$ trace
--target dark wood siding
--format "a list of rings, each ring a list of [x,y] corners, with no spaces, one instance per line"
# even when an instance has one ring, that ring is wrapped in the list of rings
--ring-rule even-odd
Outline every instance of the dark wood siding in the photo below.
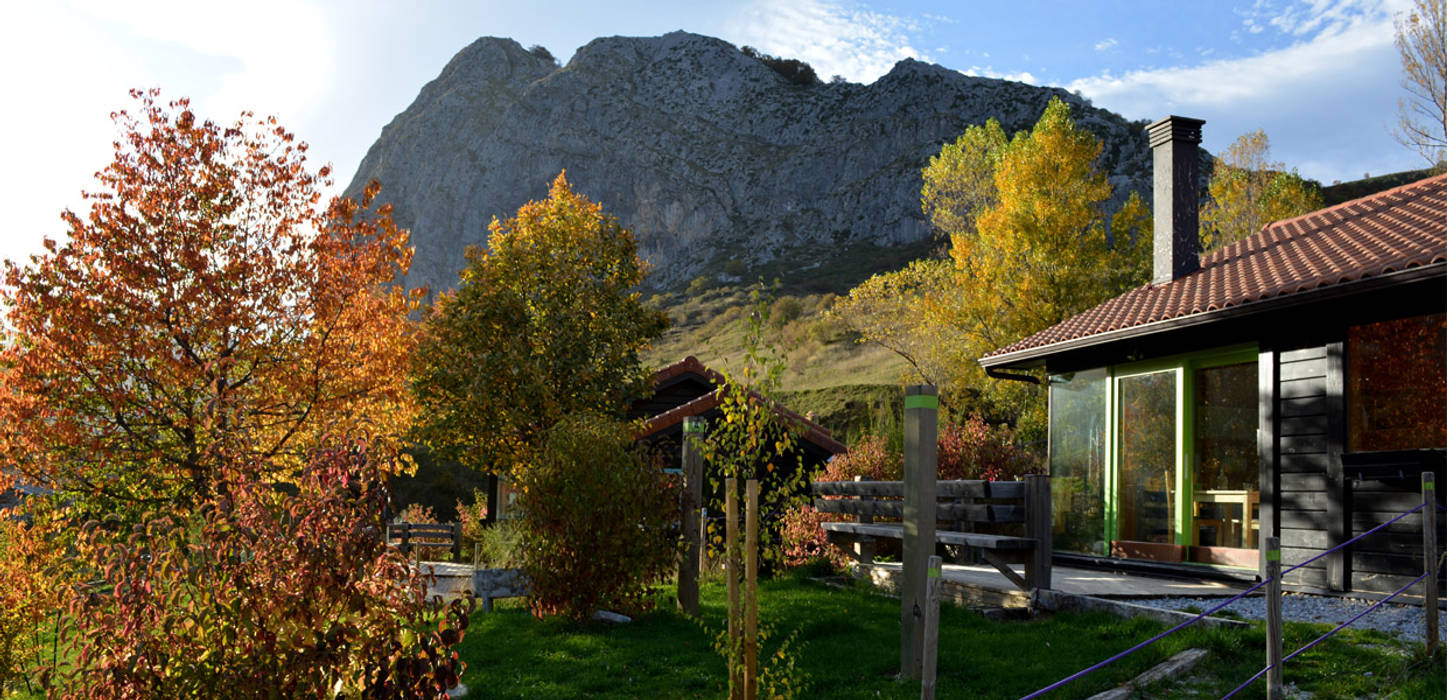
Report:
[[[1441,456],[1424,451],[1409,451],[1401,453],[1369,453],[1347,456],[1345,475],[1351,483],[1350,524],[1354,537],[1417,507],[1421,502],[1421,473],[1427,469],[1436,471],[1438,503],[1444,503],[1442,488],[1444,473]],[[1424,571],[1422,514],[1418,512],[1408,515],[1351,547],[1352,589],[1376,593],[1389,593],[1407,584]],[[1447,519],[1438,511],[1438,542],[1447,541]],[[1439,580],[1439,590],[1447,594],[1447,587]],[[1405,593],[1419,596],[1416,586]],[[1390,464],[1395,456],[1401,463]],[[1357,466],[1363,461],[1376,464]]]
[[[1275,429],[1279,443],[1279,491],[1277,505],[1284,566],[1301,563],[1329,548],[1329,465],[1328,434],[1330,401],[1327,394],[1327,351],[1323,345],[1282,351],[1279,355]],[[1287,575],[1284,584],[1325,588],[1328,583],[1327,562],[1323,559]]]

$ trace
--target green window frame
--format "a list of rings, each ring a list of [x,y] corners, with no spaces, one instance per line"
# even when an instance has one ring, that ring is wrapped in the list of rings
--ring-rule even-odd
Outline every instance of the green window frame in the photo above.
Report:
[[[1174,417],[1175,473],[1173,540],[1176,545],[1190,545],[1194,526],[1191,500],[1194,489],[1192,470],[1184,467],[1193,464],[1195,440],[1194,398],[1196,394],[1195,370],[1227,365],[1258,362],[1258,347],[1254,344],[1242,344],[1116,365],[1108,366],[1105,396],[1107,414],[1105,442],[1106,459],[1105,484],[1105,535],[1107,542],[1120,539],[1120,509],[1121,459],[1119,438],[1122,412],[1118,381],[1123,378],[1163,372],[1173,372],[1175,379],[1175,413]]]

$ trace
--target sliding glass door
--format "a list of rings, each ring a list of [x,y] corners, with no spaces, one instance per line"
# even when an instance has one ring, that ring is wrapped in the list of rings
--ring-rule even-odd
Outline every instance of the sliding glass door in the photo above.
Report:
[[[1175,559],[1161,548],[1140,545],[1171,545],[1176,542],[1177,446],[1178,371],[1172,370],[1118,377],[1116,383],[1118,415],[1117,428],[1117,480],[1115,486],[1118,506],[1116,539],[1122,543],[1113,549],[1117,555]]]
[[[1255,567],[1259,533],[1259,493],[1257,350],[1252,347],[1236,347],[1050,377],[1050,463],[1054,501],[1054,541],[1057,549],[1088,554]]]

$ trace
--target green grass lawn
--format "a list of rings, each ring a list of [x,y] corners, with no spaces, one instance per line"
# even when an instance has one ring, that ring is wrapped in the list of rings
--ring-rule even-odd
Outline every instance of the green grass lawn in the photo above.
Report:
[[[724,586],[716,582],[703,588],[702,621],[686,619],[666,606],[627,625],[583,624],[533,620],[519,605],[503,605],[498,613],[476,615],[460,650],[468,665],[464,680],[472,692],[491,698],[654,697],[725,697],[726,663],[713,650],[713,633],[724,626]],[[947,606],[941,612],[938,697],[1016,698],[1140,642],[1164,629],[1160,624],[1099,614],[1062,614],[1018,621],[992,621],[968,610]],[[804,697],[841,698],[918,697],[919,686],[894,680],[898,662],[898,601],[857,590],[837,590],[788,576],[761,583],[761,620],[776,630],[775,639],[796,634],[793,659],[802,676]],[[1447,683],[1440,660],[1433,668],[1419,654],[1372,633],[1352,633],[1317,647],[1287,665],[1286,680],[1320,698],[1384,697],[1447,698]],[[1148,689],[1145,697],[1220,697],[1264,664],[1264,631],[1260,626],[1234,631],[1186,630],[1068,686],[1050,697],[1085,697],[1115,686],[1184,648],[1205,647],[1212,653],[1190,678],[1173,687]],[[1289,625],[1285,647],[1291,651],[1326,629],[1321,626]],[[1241,697],[1260,697],[1265,685],[1260,682]],[[775,650],[773,642],[765,644],[764,653]]]

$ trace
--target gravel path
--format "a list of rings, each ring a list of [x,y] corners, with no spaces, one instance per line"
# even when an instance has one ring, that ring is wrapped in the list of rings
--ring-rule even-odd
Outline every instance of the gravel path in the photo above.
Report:
[[[1282,614],[1286,621],[1321,623],[1337,625],[1364,611],[1373,601],[1304,594],[1285,593],[1282,597]],[[1425,635],[1425,614],[1422,608],[1409,605],[1398,605],[1388,602],[1354,623],[1349,627],[1375,629],[1409,642],[1421,642]],[[1178,610],[1190,607],[1203,611],[1221,602],[1224,598],[1169,597],[1131,600],[1132,603],[1154,607]],[[1234,612],[1245,619],[1265,619],[1265,597],[1252,595],[1235,602],[1223,610]],[[1442,623],[1439,627],[1439,637],[1447,641],[1447,614],[1440,614]]]

